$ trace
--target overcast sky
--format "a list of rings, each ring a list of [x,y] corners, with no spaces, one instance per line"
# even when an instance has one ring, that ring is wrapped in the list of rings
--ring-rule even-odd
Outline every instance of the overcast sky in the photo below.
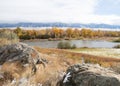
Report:
[[[120,0],[0,0],[0,22],[37,22],[57,22],[74,23],[98,23],[115,24],[119,24],[120,26]]]

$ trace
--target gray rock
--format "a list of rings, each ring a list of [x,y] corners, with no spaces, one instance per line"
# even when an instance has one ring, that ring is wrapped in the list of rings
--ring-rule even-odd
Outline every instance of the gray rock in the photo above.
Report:
[[[11,61],[9,62],[20,61],[23,65],[27,64],[31,64],[33,67],[33,69],[31,70],[36,71],[36,69],[35,65],[38,64],[43,64],[45,66],[43,59],[40,57],[40,53],[38,53],[35,49],[31,47],[26,44],[22,43],[15,43],[17,44],[7,45],[0,48],[0,63],[1,65],[6,62]]]
[[[62,80],[59,82],[59,86],[120,86],[120,74],[116,74],[112,71],[101,67],[97,65],[89,64],[79,64],[71,66],[67,69],[67,70],[66,74],[63,79],[64,80]]]

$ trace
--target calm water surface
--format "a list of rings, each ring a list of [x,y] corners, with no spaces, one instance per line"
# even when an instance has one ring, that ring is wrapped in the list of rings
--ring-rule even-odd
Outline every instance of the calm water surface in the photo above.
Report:
[[[88,40],[62,40],[65,41],[69,42],[73,45],[74,43],[79,49],[79,47],[83,47],[96,48],[111,48],[115,46],[116,45],[120,44],[120,43],[110,42],[106,41],[102,41]],[[38,46],[44,48],[57,48],[57,44],[61,41],[39,41],[35,42],[23,42],[26,43],[31,46]]]

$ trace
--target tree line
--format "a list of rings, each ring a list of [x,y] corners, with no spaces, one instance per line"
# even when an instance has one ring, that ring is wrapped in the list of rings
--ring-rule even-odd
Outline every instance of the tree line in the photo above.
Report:
[[[73,28],[62,29],[57,27],[53,27],[49,29],[45,29],[33,30],[28,30],[22,29],[19,27],[18,27],[12,31],[15,32],[20,39],[42,39],[57,38],[69,38],[67,39],[72,38],[88,38],[103,37],[120,37],[120,31],[108,31],[98,30],[84,29],[86,28],[80,29],[71,29]]]

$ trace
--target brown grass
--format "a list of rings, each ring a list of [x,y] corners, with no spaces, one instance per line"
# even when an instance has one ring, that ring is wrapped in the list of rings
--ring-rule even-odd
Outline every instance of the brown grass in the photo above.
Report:
[[[19,40],[18,39],[10,40],[6,39],[8,38],[0,38],[0,47],[5,45],[12,44],[19,42]]]
[[[87,54],[72,52],[70,52],[66,50],[62,49],[63,50],[59,49],[47,49],[35,47],[39,52],[50,55],[50,56],[55,55],[58,57],[62,58],[67,57],[65,58],[70,59],[74,61],[75,62],[81,62],[81,59],[84,58],[86,63],[94,63],[97,64],[95,63],[102,65],[100,66],[109,67],[111,66],[115,64],[113,63],[120,63],[120,59],[116,58],[109,58],[111,57],[107,58],[109,57],[97,56]]]
[[[66,69],[69,65],[66,63],[69,62],[68,60],[64,58],[59,58],[58,56],[58,58],[54,56],[52,56],[42,55],[42,57],[46,58],[48,61],[48,63],[46,67],[45,68],[42,66],[38,65],[38,67],[36,68],[38,68],[37,72],[34,77],[33,79],[35,79],[33,81],[38,83],[42,83],[43,85],[44,86],[56,86],[57,82],[62,78],[60,75],[61,74],[62,76],[62,73],[66,71]]]
[[[29,80],[28,84],[27,82],[25,86],[29,86],[30,84],[34,84],[41,83],[42,85],[43,86],[56,86],[57,82],[63,77],[63,73],[67,70],[65,69],[70,65],[68,64],[72,64],[72,61],[69,60],[64,58],[58,58],[53,56],[43,55],[45,54],[40,54],[42,58],[44,58],[48,60],[48,62],[45,68],[43,67],[45,66],[38,64],[40,65],[36,65],[37,69],[37,72],[33,75],[29,75],[31,71],[32,70],[28,67],[29,68],[25,68],[18,62],[12,62],[12,63],[10,62],[4,63],[1,69],[4,73],[5,72],[9,73],[12,77],[17,79],[18,80],[21,78],[28,78],[28,82]],[[5,81],[6,85],[5,83],[5,86],[15,86],[13,85],[12,85],[9,83]],[[68,62],[70,61],[71,63]],[[18,82],[20,81],[16,81]],[[35,86],[37,86],[36,84]],[[9,82],[9,79],[8,80]]]

